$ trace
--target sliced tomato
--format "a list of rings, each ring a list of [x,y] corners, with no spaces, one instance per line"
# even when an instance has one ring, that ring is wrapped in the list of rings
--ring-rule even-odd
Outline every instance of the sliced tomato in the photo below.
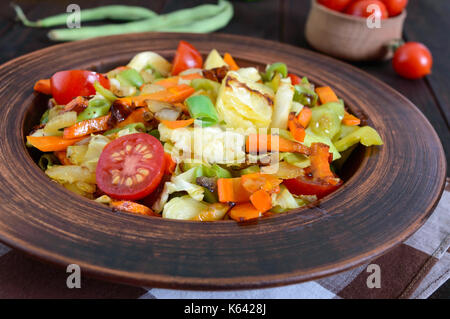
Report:
[[[53,96],[58,104],[64,105],[71,101],[74,98],[78,96],[88,96],[96,93],[93,83],[98,80],[102,86],[109,89],[109,80],[101,74],[95,72],[84,70],[70,70],[68,71],[61,71],[54,74],[51,78],[51,92]]]
[[[316,195],[319,199],[331,193],[339,188],[342,184],[341,180],[335,185],[321,181],[310,178],[306,176],[301,176],[294,179],[288,179],[283,181],[284,184],[292,194],[299,195]]]
[[[291,84],[294,85],[300,84],[302,80],[300,77],[294,74],[290,73],[288,73],[288,76],[291,80]]]
[[[164,173],[165,165],[163,145],[154,137],[145,133],[135,133],[118,138],[106,145],[100,156],[96,171],[96,182],[101,191],[114,198],[119,199],[135,200],[143,198],[156,189],[160,182]]]
[[[173,75],[177,75],[181,72],[188,69],[193,68],[202,68],[203,64],[203,59],[200,53],[189,43],[185,41],[180,41],[173,61],[172,72]]]

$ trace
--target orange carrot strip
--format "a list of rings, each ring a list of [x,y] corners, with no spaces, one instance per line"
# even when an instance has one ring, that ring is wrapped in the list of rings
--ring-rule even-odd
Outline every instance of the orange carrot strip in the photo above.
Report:
[[[108,122],[110,118],[110,113],[108,115],[92,119],[81,121],[69,127],[64,129],[63,137],[66,139],[70,139],[85,136],[94,133],[107,130],[109,127]]]
[[[351,114],[347,112],[346,111],[342,120],[342,123],[343,125],[352,126],[360,125],[360,119]]]
[[[154,216],[159,216],[158,214],[154,213],[151,209],[144,205],[139,204],[131,201],[121,200],[119,201],[113,201],[109,204],[113,209],[126,212],[143,215]]]
[[[234,71],[239,69],[239,67],[231,55],[232,54],[226,53],[224,55],[224,61],[230,68],[230,69]]]
[[[138,108],[133,111],[122,121],[118,123],[117,123],[116,127],[122,128],[123,127],[130,124],[135,123],[146,123],[145,119],[144,118],[144,113],[149,110],[145,109],[147,108]]]
[[[164,79],[159,80],[155,82],[155,84],[168,88],[173,87],[178,85],[180,79],[185,80],[190,80],[202,78],[202,77],[203,76],[198,73],[191,73],[191,74],[175,76]]]
[[[184,100],[195,92],[195,89],[190,86],[185,84],[181,84],[167,89],[162,91],[159,91],[154,93],[139,95],[140,96],[127,97],[118,99],[118,101],[131,106],[134,103],[135,106],[145,106],[145,100],[154,100],[171,103],[183,102]]]
[[[271,209],[272,207],[272,200],[270,194],[266,191],[262,189],[257,191],[250,196],[250,200],[254,207],[260,212],[265,212]]]
[[[67,157],[67,152],[65,151],[55,151],[54,153],[55,155],[58,159],[62,165],[70,165],[72,164],[68,158]]]
[[[304,108],[301,110],[297,116],[297,119],[300,124],[305,128],[308,126],[312,116],[312,112],[310,108],[306,107],[302,107]]]
[[[306,133],[305,128],[301,125],[296,116],[294,112],[289,113],[288,123],[288,127],[294,139],[300,142],[303,142],[306,135]]]
[[[315,90],[318,95],[322,105],[323,104],[330,102],[339,102],[339,100],[335,93],[334,92],[329,86],[324,86],[326,87],[317,87]]]
[[[51,83],[50,79],[43,79],[39,80],[35,83],[34,88],[35,91],[40,92],[47,95],[51,95],[52,94],[51,87]]]
[[[164,124],[167,127],[171,129],[174,129],[186,127],[194,123],[194,119],[192,117],[191,119],[185,120],[179,120],[173,121],[163,120],[159,121]]]
[[[246,174],[241,176],[241,181],[242,187],[250,193],[253,193],[261,189],[270,193],[278,193],[280,190],[279,186],[282,182],[282,180],[277,178],[273,175],[258,173],[252,173],[250,174]]]
[[[276,135],[255,134],[251,134],[246,141],[246,152],[251,153],[270,151],[291,152],[295,153],[299,153],[309,155],[310,151],[308,147],[302,144],[292,141],[286,139]],[[276,144],[278,139],[278,147]],[[272,143],[276,143],[273,146]]]
[[[173,173],[175,170],[176,166],[176,162],[173,160],[171,155],[167,153],[164,153],[165,161],[165,174],[173,174]]]
[[[229,216],[234,220],[238,222],[259,218],[262,214],[262,213],[255,208],[251,203],[242,203],[234,206],[229,212]]]
[[[330,168],[330,164],[329,160],[330,156],[329,150],[329,146],[325,144],[321,143],[311,143],[311,152],[310,156],[311,166],[311,171],[314,178],[321,179],[326,181],[332,184],[336,184],[337,182],[335,177],[333,173]]]
[[[62,151],[67,149],[67,147],[81,140],[83,138],[67,139],[62,138],[64,137],[52,136],[27,136],[27,141],[32,145],[38,149],[43,152],[47,152]]]
[[[249,201],[251,193],[243,188],[241,182],[241,178],[219,178],[217,182],[218,194],[220,202],[245,202]]]

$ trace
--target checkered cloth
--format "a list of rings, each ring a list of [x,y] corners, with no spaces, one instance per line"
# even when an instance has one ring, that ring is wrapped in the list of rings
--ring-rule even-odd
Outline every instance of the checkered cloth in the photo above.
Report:
[[[315,281],[281,287],[255,290],[217,292],[205,291],[184,291],[164,289],[134,287],[104,282],[82,276],[80,289],[69,289],[66,285],[67,274],[64,269],[58,268],[32,260],[18,252],[0,244],[0,298],[154,298],[161,299],[165,298],[214,299],[250,299],[281,298],[285,299],[320,298],[426,298],[450,278],[450,179],[447,180],[445,191],[436,209],[423,226],[405,242],[369,263],[358,267],[349,271]],[[368,288],[367,281],[372,272],[368,270],[368,264],[377,264],[380,268],[381,288]]]

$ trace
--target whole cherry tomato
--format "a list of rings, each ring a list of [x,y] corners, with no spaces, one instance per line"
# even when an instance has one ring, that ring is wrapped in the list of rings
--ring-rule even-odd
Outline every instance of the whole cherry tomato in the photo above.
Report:
[[[61,71],[54,74],[51,78],[51,85],[52,95],[58,104],[64,105],[71,101],[74,98],[78,96],[87,96],[95,94],[96,91],[93,85],[94,81],[99,81],[102,86],[109,89],[109,80],[101,74],[95,72],[84,70],[69,70],[67,71]]]
[[[337,11],[342,11],[353,1],[351,0],[318,0],[318,3],[325,6],[330,9]]]
[[[408,4],[408,0],[381,0],[385,5],[388,11],[389,17],[392,17],[400,14]]]
[[[417,79],[431,73],[431,70],[433,61],[431,53],[426,46],[420,43],[416,42],[408,42],[403,45],[396,50],[393,59],[393,67],[396,73],[397,73],[403,77],[410,79]]]
[[[203,59],[200,53],[196,50],[194,46],[189,43],[185,41],[180,41],[174,58],[172,69],[172,75],[176,75],[185,70],[192,68],[202,68],[203,63]]]
[[[356,16],[363,17],[370,17],[373,13],[377,17],[384,19],[388,18],[389,14],[387,9],[384,3],[378,0],[357,0],[349,5],[345,11],[345,13]],[[371,5],[375,5],[379,7],[374,11],[369,9]]]

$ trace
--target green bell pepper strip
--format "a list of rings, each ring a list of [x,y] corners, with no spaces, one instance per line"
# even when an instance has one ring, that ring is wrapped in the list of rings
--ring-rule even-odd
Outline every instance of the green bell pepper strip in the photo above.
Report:
[[[151,130],[147,133],[153,136],[159,140],[160,138],[160,133],[158,129],[155,129]]]
[[[250,166],[239,171],[239,174],[240,176],[255,173],[259,173],[260,171],[260,167],[257,165],[252,165],[254,166]]]
[[[208,203],[213,204],[218,202],[218,197],[216,193],[217,192],[212,192],[208,189],[205,187],[203,187],[204,193],[203,201],[204,201]]]
[[[118,98],[109,90],[105,88],[97,81],[95,81],[93,85],[97,93],[98,93],[112,103]]]
[[[59,161],[58,158],[54,155],[50,153],[46,153],[41,156],[38,162],[38,166],[44,171],[53,165],[60,162]]]
[[[218,82],[207,79],[202,78],[200,79],[194,79],[191,81],[190,86],[194,88],[197,91],[202,89],[206,91],[212,91],[216,93],[217,94],[219,90],[220,86],[220,84]]]
[[[77,122],[79,122],[85,120],[92,119],[107,115],[109,111],[111,106],[111,102],[106,99],[91,99],[88,104],[88,107],[79,114],[77,118]]]
[[[353,145],[359,142],[365,146],[379,145],[383,145],[383,142],[376,130],[368,126],[364,126],[353,132],[349,134],[340,140],[334,143],[335,146],[340,153],[344,151]]]
[[[202,121],[202,126],[205,127],[210,126],[215,124],[219,121],[218,114],[210,98],[206,96],[202,95],[195,95],[197,96],[192,96],[188,98],[185,102],[188,107],[189,112],[191,117],[198,120]]]
[[[282,78],[286,78],[288,73],[288,70],[286,64],[280,62],[276,62],[272,64],[267,66],[266,68],[266,72],[267,73],[263,74],[263,79],[267,81],[271,81],[273,78],[276,72],[280,73],[282,77]]]
[[[210,177],[225,178],[230,178],[232,177],[231,173],[227,170],[223,168],[216,164],[214,164],[210,167],[203,166],[203,170],[204,176]]]
[[[122,84],[133,86],[137,88],[140,88],[144,83],[144,81],[141,75],[134,69],[128,69],[121,71],[116,77],[116,79]]]

